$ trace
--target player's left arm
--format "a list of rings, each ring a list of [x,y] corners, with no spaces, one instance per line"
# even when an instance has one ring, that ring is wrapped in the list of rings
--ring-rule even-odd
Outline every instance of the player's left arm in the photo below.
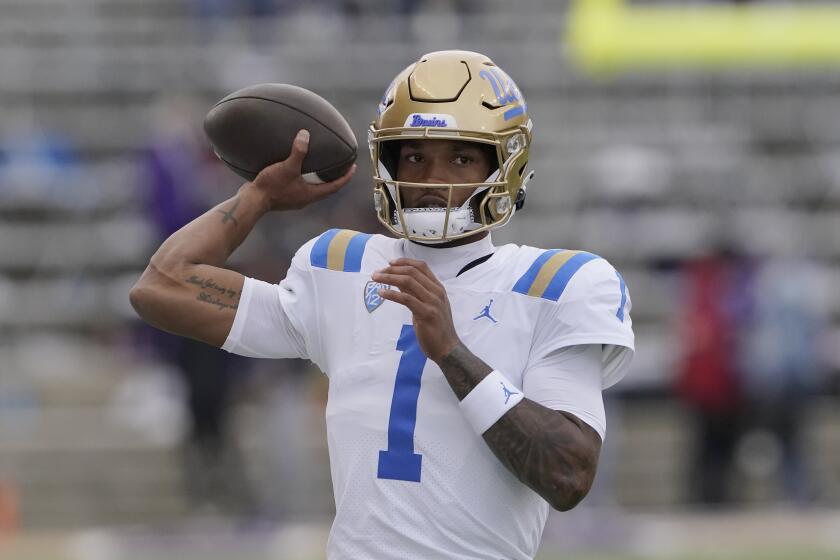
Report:
[[[578,504],[588,492],[594,479],[602,441],[595,430],[571,414],[551,409],[526,398],[513,407],[483,434],[483,438],[498,459],[521,481],[543,497],[555,509],[566,511]],[[374,273],[373,279],[396,287],[400,290],[381,290],[382,298],[406,305],[412,312],[416,336],[425,355],[438,364],[459,400],[463,400],[493,369],[470,351],[460,340],[455,329],[446,290],[423,261],[402,258],[391,262],[389,267]]]
[[[588,494],[595,476],[602,441],[595,430],[572,414],[548,408],[524,397],[484,433],[483,438],[498,459],[521,481],[543,497],[553,508],[563,511],[571,510]],[[437,362],[460,401],[493,369],[470,351],[464,344],[460,342],[438,362]]]

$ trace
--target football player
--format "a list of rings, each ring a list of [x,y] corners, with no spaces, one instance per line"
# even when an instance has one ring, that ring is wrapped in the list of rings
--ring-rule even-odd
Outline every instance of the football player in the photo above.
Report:
[[[265,169],[234,196],[189,224],[165,241],[130,294],[132,303],[143,319],[167,331],[199,339],[240,355],[264,358],[309,358],[329,377],[327,429],[336,512],[327,547],[329,559],[532,559],[536,554],[550,506],[565,511],[579,503],[591,487],[606,426],[601,391],[621,379],[634,351],[629,296],[621,276],[607,261],[587,252],[492,243],[490,231],[507,223],[525,201],[532,127],[525,100],[513,80],[486,56],[461,50],[429,53],[402,71],[386,90],[368,134],[374,169],[374,203],[377,216],[393,237],[332,229],[305,244],[294,256],[286,278],[276,286],[223,268],[226,261],[265,213],[303,207],[343,187],[354,170],[335,182],[311,187],[299,175],[309,134],[299,132],[289,159]]]

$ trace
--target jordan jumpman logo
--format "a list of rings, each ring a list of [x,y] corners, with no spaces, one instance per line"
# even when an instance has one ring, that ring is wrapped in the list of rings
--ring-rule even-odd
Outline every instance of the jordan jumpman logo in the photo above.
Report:
[[[519,394],[518,392],[510,390],[503,384],[505,383],[501,383],[505,396],[505,404],[507,404],[510,397],[514,395]]]
[[[483,309],[479,315],[473,318],[474,321],[483,318],[487,318],[494,323],[499,322],[495,318],[491,316],[490,312],[490,308],[494,300],[492,298],[487,305]]]

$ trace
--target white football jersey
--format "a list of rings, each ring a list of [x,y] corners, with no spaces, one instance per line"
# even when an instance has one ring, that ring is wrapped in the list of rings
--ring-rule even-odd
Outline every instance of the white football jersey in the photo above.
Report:
[[[515,478],[494,455],[481,436],[471,430],[442,371],[420,351],[408,308],[381,298],[370,275],[400,256],[418,256],[417,246],[404,240],[343,230],[330,230],[302,247],[295,256],[286,279],[277,286],[247,279],[230,335],[223,348],[249,357],[308,357],[330,377],[326,417],[336,516],[329,538],[327,554],[330,560],[369,559],[530,559],[535,557],[549,509],[547,502]],[[458,336],[471,351],[538,402],[545,402],[546,395],[530,395],[528,376],[559,351],[572,347],[604,348],[604,362],[593,385],[596,405],[551,406],[571,410],[603,435],[605,429],[600,391],[623,377],[634,347],[628,291],[619,273],[606,261],[587,252],[541,249],[510,244],[496,248],[487,240],[451,249],[420,248],[429,255],[440,255],[452,266],[432,266],[446,288]],[[493,253],[487,260],[457,275],[467,257],[480,256]],[[534,386],[547,393],[544,375]]]

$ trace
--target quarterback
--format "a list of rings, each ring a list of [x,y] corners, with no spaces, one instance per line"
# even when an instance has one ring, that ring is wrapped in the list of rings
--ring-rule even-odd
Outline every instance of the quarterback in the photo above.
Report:
[[[629,293],[620,275],[606,260],[585,251],[492,244],[490,230],[505,225],[523,205],[531,175],[527,167],[533,129],[524,98],[513,80],[486,56],[464,51],[442,51],[425,55],[402,71],[385,91],[367,136],[374,168],[373,202],[378,217],[391,236],[332,229],[304,244],[294,256],[286,278],[276,286],[223,268],[228,258],[266,212],[299,209],[342,188],[356,169],[334,182],[310,186],[300,176],[301,163],[307,151],[308,132],[299,132],[289,159],[266,168],[233,197],[182,228],[161,245],[129,296],[140,317],[157,327],[254,358],[308,358],[328,376],[327,432],[336,511],[327,546],[328,559],[398,559],[524,560],[535,557],[550,507],[566,511],[580,502],[592,484],[606,427],[601,391],[621,379],[634,352]]]

